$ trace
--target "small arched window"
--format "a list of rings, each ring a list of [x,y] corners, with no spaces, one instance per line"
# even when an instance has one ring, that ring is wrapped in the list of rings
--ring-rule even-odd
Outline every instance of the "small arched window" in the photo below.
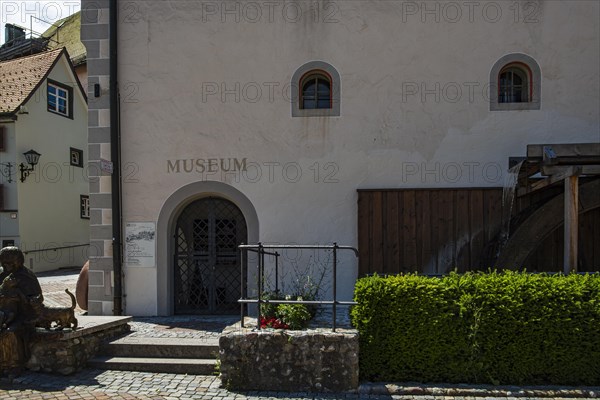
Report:
[[[528,67],[522,64],[517,63],[513,63],[506,66],[501,70],[499,75],[498,96],[498,103],[526,103],[530,101],[531,97],[530,91],[532,87],[531,74]]]
[[[322,61],[310,61],[303,65],[294,72],[290,85],[291,89],[291,105],[292,117],[335,117],[340,116],[341,104],[341,80],[339,72],[329,63]]]
[[[311,71],[304,76],[301,80],[301,92],[300,109],[332,109],[332,92],[331,94],[332,85],[331,78],[326,73],[319,71]]]
[[[541,110],[541,70],[537,62],[531,57],[525,54],[520,53],[506,54],[495,63],[490,72],[490,111],[499,111]]]

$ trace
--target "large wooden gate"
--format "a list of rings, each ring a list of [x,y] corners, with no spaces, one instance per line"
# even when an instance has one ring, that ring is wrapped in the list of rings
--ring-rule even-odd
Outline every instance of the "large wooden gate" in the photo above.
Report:
[[[455,269],[460,272],[493,268],[498,249],[498,237],[502,222],[502,188],[463,188],[459,189],[408,189],[358,190],[358,241],[360,255],[359,272],[361,276],[374,273],[395,274],[402,272],[417,272],[429,274],[445,274]],[[579,223],[579,271],[599,271],[600,265],[600,208],[582,214]],[[539,245],[522,267],[530,271],[562,271],[562,226],[541,239]],[[539,204],[562,192],[560,187],[518,199],[513,208],[513,215],[536,209]]]
[[[420,272],[434,274],[445,274],[456,267],[460,272],[479,264],[486,244],[499,232],[501,221],[502,188],[484,189],[453,189],[359,190],[358,211],[358,222],[360,265],[360,274],[379,273]]]

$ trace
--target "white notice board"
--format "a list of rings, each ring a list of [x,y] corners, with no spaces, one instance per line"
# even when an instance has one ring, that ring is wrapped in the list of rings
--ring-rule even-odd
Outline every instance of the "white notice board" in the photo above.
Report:
[[[155,255],[156,233],[156,224],[153,222],[131,222],[126,223],[125,234],[125,261],[128,266],[151,267],[156,267]]]

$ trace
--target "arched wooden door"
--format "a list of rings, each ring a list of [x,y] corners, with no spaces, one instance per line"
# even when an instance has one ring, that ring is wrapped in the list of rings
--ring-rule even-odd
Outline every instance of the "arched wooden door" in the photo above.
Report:
[[[195,201],[186,207],[178,218],[175,233],[174,278],[175,314],[234,314],[239,312],[240,284],[241,263],[238,245],[247,242],[247,226],[243,214],[235,204],[225,199],[213,197],[209,197]]]

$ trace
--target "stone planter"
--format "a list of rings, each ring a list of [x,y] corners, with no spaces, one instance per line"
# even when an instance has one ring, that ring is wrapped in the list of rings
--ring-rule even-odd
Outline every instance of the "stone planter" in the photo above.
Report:
[[[304,331],[274,330],[253,331],[249,329],[241,329],[239,325],[225,330],[219,341],[222,385],[230,390],[287,391],[335,392],[354,391],[358,388],[358,334],[356,330],[340,330],[336,332],[326,329],[316,329]]]

